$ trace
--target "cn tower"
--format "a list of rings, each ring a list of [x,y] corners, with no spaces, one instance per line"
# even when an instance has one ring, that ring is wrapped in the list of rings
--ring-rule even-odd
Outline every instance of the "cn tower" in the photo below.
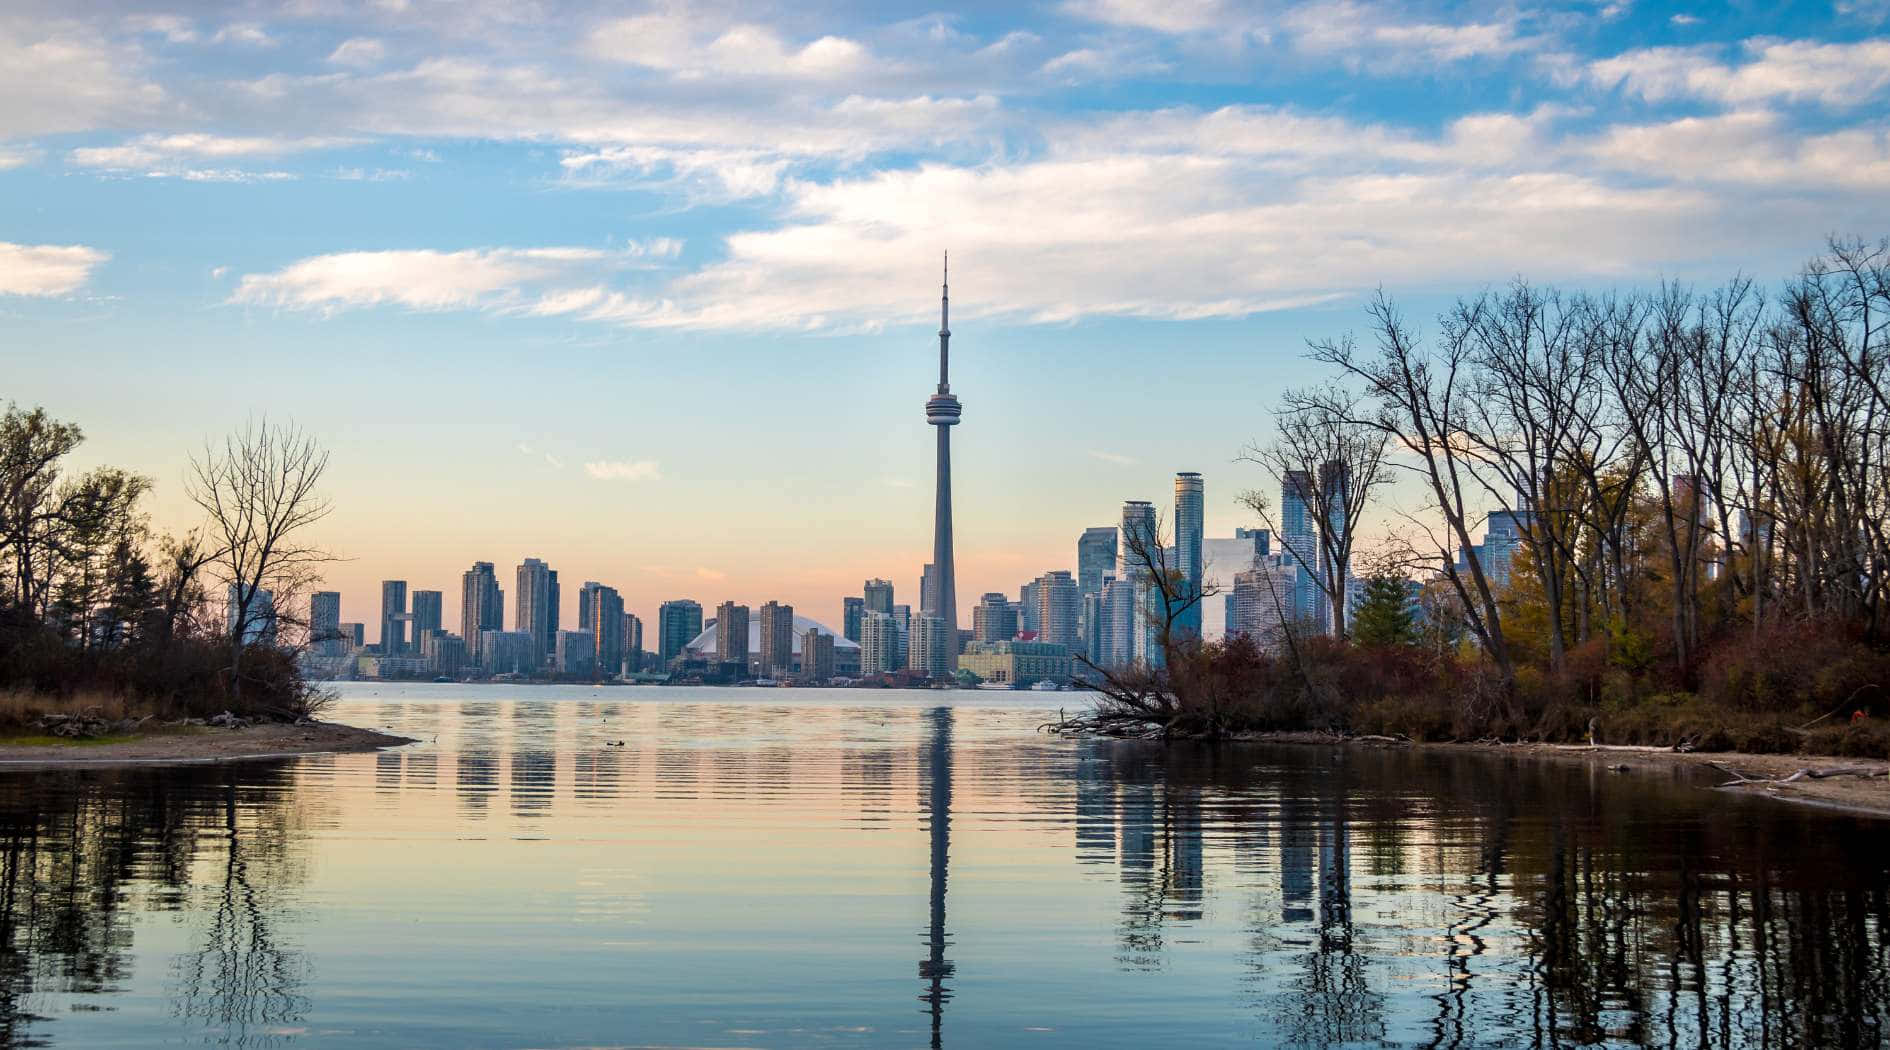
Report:
[[[949,667],[957,669],[957,630],[952,520],[950,428],[960,422],[961,405],[949,388],[949,262],[947,253],[941,295],[941,327],[939,333],[939,379],[936,392],[926,403],[927,422],[937,428],[937,477],[933,561],[936,584],[936,608],[930,612],[946,623]]]

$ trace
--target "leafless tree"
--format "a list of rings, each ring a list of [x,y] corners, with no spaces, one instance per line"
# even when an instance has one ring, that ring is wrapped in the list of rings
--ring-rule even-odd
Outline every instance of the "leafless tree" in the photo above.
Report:
[[[1332,634],[1342,639],[1347,636],[1347,588],[1360,523],[1378,488],[1388,478],[1385,461],[1391,437],[1383,427],[1362,415],[1358,398],[1339,386],[1287,391],[1276,415],[1276,431],[1271,443],[1249,445],[1241,457],[1264,468],[1281,488],[1294,490],[1312,516],[1316,550],[1292,550],[1293,538],[1275,528],[1275,534],[1303,571],[1312,574],[1329,612]],[[1266,506],[1251,495],[1245,498],[1249,509],[1264,517]]]
[[[206,545],[215,551],[208,563],[217,579],[228,587],[228,634],[232,696],[240,698],[243,680],[242,659],[247,639],[271,616],[288,607],[291,596],[310,583],[319,567],[335,558],[307,537],[308,529],[328,515],[332,505],[317,491],[328,464],[328,455],[311,436],[292,424],[272,424],[265,420],[250,423],[225,439],[220,447],[207,443],[201,455],[193,458],[186,484],[190,497],[207,514]],[[266,609],[259,595],[270,590],[276,609]]]

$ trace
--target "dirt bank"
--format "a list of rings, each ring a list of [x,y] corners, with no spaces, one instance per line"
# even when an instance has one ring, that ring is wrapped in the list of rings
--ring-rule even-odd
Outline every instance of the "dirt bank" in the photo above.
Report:
[[[37,768],[135,764],[144,765],[223,762],[321,753],[370,751],[411,743],[411,739],[339,724],[318,722],[300,725],[268,724],[232,729],[197,726],[165,727],[129,736],[71,740],[40,736],[0,736],[0,771]]]

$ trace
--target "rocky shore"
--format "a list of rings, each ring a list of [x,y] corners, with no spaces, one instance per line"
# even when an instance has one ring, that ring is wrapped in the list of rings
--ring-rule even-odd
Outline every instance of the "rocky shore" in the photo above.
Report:
[[[235,718],[219,724],[142,724],[113,728],[104,735],[58,735],[46,732],[0,739],[0,770],[111,765],[149,765],[221,762],[286,757],[308,754],[373,751],[415,742],[408,738],[340,724],[311,721],[296,723],[252,723]]]

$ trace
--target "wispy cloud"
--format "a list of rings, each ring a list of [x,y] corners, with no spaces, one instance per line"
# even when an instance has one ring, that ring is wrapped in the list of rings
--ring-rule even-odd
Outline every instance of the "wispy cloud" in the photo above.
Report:
[[[94,269],[111,258],[110,252],[83,245],[34,245],[0,242],[0,295],[47,297],[66,295],[78,290],[88,282]]]
[[[1117,465],[1133,465],[1140,463],[1138,459],[1126,455],[1100,450],[1093,449],[1088,451],[1088,455],[1095,459]]]
[[[662,480],[659,463],[653,460],[606,460],[586,462],[583,469],[590,477],[599,480],[632,482]]]
[[[728,575],[724,572],[705,567],[697,567],[695,570],[695,575],[700,578],[707,580],[716,581],[725,580]]]

